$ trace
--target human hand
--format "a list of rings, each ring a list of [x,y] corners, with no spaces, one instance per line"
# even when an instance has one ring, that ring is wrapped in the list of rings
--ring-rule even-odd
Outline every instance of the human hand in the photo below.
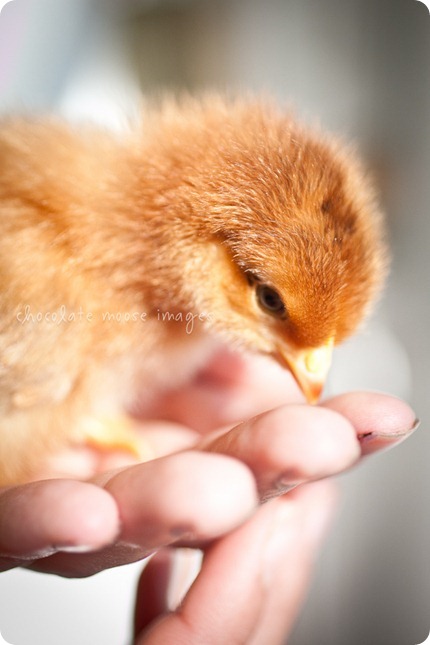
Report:
[[[391,444],[406,436],[414,421],[413,411],[397,399],[375,394],[350,394],[328,401],[322,406],[284,405],[223,433],[211,432],[202,437],[185,426],[165,422],[147,426],[143,432],[160,458],[148,463],[128,467],[96,477],[87,482],[68,480],[47,480],[5,490],[0,497],[0,547],[2,567],[22,566],[73,577],[89,575],[105,568],[139,559],[167,545],[201,547],[209,544],[198,584],[200,590],[209,587],[215,571],[233,581],[240,587],[244,569],[228,565],[240,542],[249,546],[278,513],[277,508],[297,508],[297,520],[300,525],[312,509],[330,505],[328,501],[315,506],[305,489],[300,488],[282,499],[260,506],[260,501],[280,494],[298,484],[329,476],[350,467],[361,455]],[[170,393],[166,399],[176,400],[176,417],[196,426],[196,416],[206,409],[213,420],[206,426],[225,424],[246,413],[281,403],[282,397],[299,399],[292,382],[282,384],[277,378],[267,383],[267,373],[238,364],[228,377],[215,369],[202,379],[184,389],[184,399],[188,404],[181,407],[179,393]],[[286,544],[285,559],[300,562],[299,551],[308,563],[317,542],[296,539]],[[300,580],[285,590],[292,604],[297,606],[309,566],[302,566]],[[199,604],[190,601],[189,610],[196,620],[204,616],[211,604],[206,594]],[[74,469],[91,470],[89,456],[75,455]],[[289,509],[285,522],[279,521],[279,535],[283,530],[295,532]],[[250,569],[248,561],[243,565],[251,577],[259,573],[258,562]],[[160,564],[157,558],[147,566],[148,575]],[[226,591],[226,598],[236,606],[239,599]],[[266,597],[264,605],[270,607],[277,599]],[[148,577],[144,576],[142,588],[148,592]],[[237,623],[241,623],[241,613],[235,612]]]
[[[332,482],[321,481],[294,488],[298,484],[317,478],[316,471],[303,473],[303,463],[279,480],[280,486],[270,486],[266,471],[259,479],[255,460],[253,469],[262,496],[274,496],[280,491],[289,492],[264,504],[242,526],[203,548],[204,557],[200,573],[187,594],[183,579],[177,584],[177,566],[172,549],[161,551],[152,559],[142,573],[138,590],[135,618],[136,645],[147,645],[160,642],[185,642],[195,645],[202,643],[245,642],[249,645],[273,645],[284,642],[294,623],[306,592],[317,552],[333,513],[335,491]],[[367,393],[356,393],[337,397],[325,403],[327,408],[345,416],[354,425],[360,458],[397,443],[410,434],[416,424],[404,404],[390,397]],[[235,451],[236,456],[250,463],[249,445],[238,428],[210,443],[213,449]],[[294,455],[294,441],[297,449],[296,458],[313,442],[320,439],[315,432],[313,438],[304,416],[300,425],[307,436],[291,433],[290,456]],[[272,454],[270,446],[262,446],[261,463],[269,464],[268,454],[275,455],[277,451],[274,444]],[[261,432],[265,432],[264,425],[255,423],[255,444],[257,451]],[[324,446],[322,441],[314,452],[321,457]],[[338,445],[337,459],[347,447]],[[263,419],[272,425],[274,419],[264,414]],[[405,432],[399,429],[405,424],[412,429]],[[317,411],[315,420],[323,421],[321,413]],[[309,465],[312,461],[312,450],[308,450]],[[333,463],[333,473],[341,465]],[[307,415],[303,409],[295,409]]]
[[[335,488],[327,482],[318,482],[298,489],[262,505],[250,519],[237,529],[204,547],[203,563],[197,579],[185,595],[189,581],[189,571],[180,566],[182,557],[189,568],[190,551],[165,549],[158,552],[144,569],[139,582],[135,615],[135,645],[148,645],[160,643],[188,643],[192,645],[230,643],[245,643],[249,645],[273,645],[283,643],[295,621],[305,595],[318,549],[332,516],[335,499]]]

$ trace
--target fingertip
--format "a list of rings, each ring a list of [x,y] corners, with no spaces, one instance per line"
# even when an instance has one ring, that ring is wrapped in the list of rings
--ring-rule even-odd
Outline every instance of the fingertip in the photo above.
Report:
[[[120,520],[118,508],[113,497],[105,490],[89,483],[81,482],[72,482],[73,486],[78,483],[80,487],[75,487],[64,504],[60,505],[59,512],[59,522],[63,521],[65,528],[69,523],[67,539],[71,541],[71,547],[75,546],[78,550],[81,544],[87,547],[87,551],[100,549],[114,542],[120,531]],[[75,518],[72,522],[68,518]]]
[[[229,456],[210,454],[191,450],[182,452],[141,464],[119,472],[107,482],[106,487],[115,499],[120,510],[122,525],[121,540],[128,544],[143,545],[148,549],[172,543],[211,539],[233,528],[245,520],[258,504],[255,479],[246,465]]]
[[[296,470],[301,473],[301,479],[310,479],[330,473],[335,473],[349,466],[358,459],[360,452],[355,432],[349,420],[335,411],[302,404],[280,406],[263,414],[249,422],[252,433],[257,439],[256,443],[267,462],[278,465],[289,464],[289,472]]]
[[[7,553],[25,557],[34,554],[40,554],[63,550],[81,552],[99,549],[114,540],[119,530],[119,520],[118,511],[114,501],[106,492],[93,485],[81,481],[49,479],[11,488],[2,495],[0,514],[8,516],[8,521],[4,523],[1,548]]]
[[[361,452],[355,431],[350,421],[336,411],[302,404],[303,405],[285,405],[264,413],[225,432],[205,439],[200,446],[207,451],[229,455],[245,463],[254,474],[261,499],[265,501],[270,498],[285,493],[298,484],[336,474],[352,466],[359,459]]]
[[[408,436],[417,426],[416,414],[408,404],[399,398],[387,394],[376,392],[353,392],[339,395],[323,403],[324,407],[338,412],[351,422],[359,439],[365,439],[369,437],[379,437],[386,438],[388,442],[395,442]]]

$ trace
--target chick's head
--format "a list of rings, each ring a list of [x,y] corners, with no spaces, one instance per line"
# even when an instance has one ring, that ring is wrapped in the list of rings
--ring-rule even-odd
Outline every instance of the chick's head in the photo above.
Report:
[[[209,313],[212,327],[231,343],[271,355],[290,369],[309,400],[317,401],[329,367],[332,348],[355,330],[367,312],[383,281],[387,262],[381,220],[369,182],[354,155],[332,138],[310,130],[269,104],[238,102],[229,105],[213,102],[186,109],[175,123],[175,135],[164,145],[172,152],[169,173],[175,211],[170,230],[182,243],[186,256],[185,268],[178,277],[182,297],[190,307]]]

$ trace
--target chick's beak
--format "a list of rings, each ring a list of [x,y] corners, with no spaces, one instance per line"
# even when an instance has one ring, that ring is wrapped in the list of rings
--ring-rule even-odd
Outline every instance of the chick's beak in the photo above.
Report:
[[[319,347],[295,352],[291,349],[279,348],[276,357],[279,362],[290,370],[304,394],[308,402],[312,404],[317,403],[321,394],[331,362],[333,349],[334,339],[330,338],[328,341]]]

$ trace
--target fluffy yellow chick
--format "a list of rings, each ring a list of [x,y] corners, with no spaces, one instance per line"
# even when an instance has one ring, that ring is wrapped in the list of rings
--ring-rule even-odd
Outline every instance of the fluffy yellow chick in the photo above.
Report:
[[[366,176],[351,152],[330,137],[308,129],[270,102],[255,100],[227,100],[213,95],[200,100],[169,101],[145,115],[141,125],[122,138],[89,129],[73,129],[54,120],[9,119],[0,124],[0,485],[31,479],[48,455],[64,447],[89,442],[102,448],[137,449],[138,443],[127,412],[159,388],[174,385],[189,376],[206,358],[206,334],[212,335],[233,346],[269,355],[291,370],[311,403],[317,400],[329,367],[332,347],[353,332],[363,318],[382,283],[386,266],[381,218]]]

